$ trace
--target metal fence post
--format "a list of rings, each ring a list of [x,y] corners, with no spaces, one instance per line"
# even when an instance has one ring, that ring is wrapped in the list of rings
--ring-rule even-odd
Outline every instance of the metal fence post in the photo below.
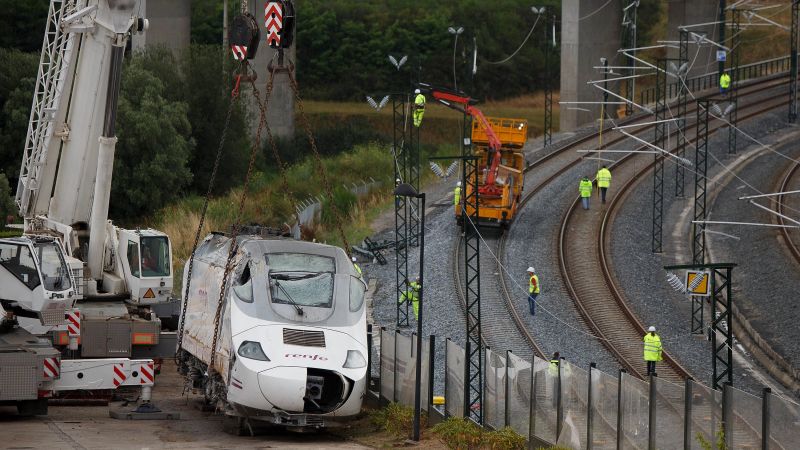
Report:
[[[656,375],[652,373],[649,377],[649,409],[648,432],[648,449],[652,450],[656,450],[656,439],[657,417],[657,404],[656,397],[657,393],[656,384]]]
[[[531,362],[530,388],[529,409],[529,448],[533,450],[533,438],[535,434],[535,422],[536,400],[535,365],[536,357],[534,356]]]
[[[367,376],[366,383],[367,391],[371,391],[372,377],[372,365],[373,357],[372,359],[373,341],[373,324],[367,324],[367,344],[368,349],[367,364]]]
[[[445,346],[444,373],[445,374],[444,381],[444,401],[445,399],[444,408],[444,415],[445,419],[449,418],[448,409],[448,403],[449,393],[448,389],[449,359],[449,353],[448,351],[450,339],[451,338],[447,337],[445,342]],[[433,373],[433,371],[430,372]]]
[[[557,402],[556,433],[556,440],[557,442],[559,437],[560,437],[563,425],[563,408],[562,401],[563,397],[562,392],[562,371],[564,359],[560,359],[558,366],[557,383],[556,398]]]
[[[732,449],[733,425],[733,388],[732,383],[726,381],[723,385],[722,410],[722,429],[724,433],[726,448]]]
[[[435,356],[435,335],[429,335],[429,356],[428,391],[428,416],[430,419],[433,406],[434,390]],[[446,377],[446,371],[445,373],[445,379]]]
[[[505,399],[504,404],[504,427],[509,427],[509,414],[510,410],[509,406],[510,404],[509,400],[510,396],[509,381],[509,365],[511,350],[506,350],[505,373],[505,378],[504,395]]]
[[[691,450],[692,428],[692,400],[693,396],[692,391],[693,381],[690,377],[685,382],[684,412],[684,450]]]
[[[394,372],[393,380],[392,402],[397,402],[397,371],[397,340],[398,332],[395,328],[394,333],[394,352],[393,356],[394,360],[394,365],[393,365],[395,373]]]
[[[593,428],[594,414],[593,410],[594,404],[593,391],[592,374],[596,367],[596,363],[592,362],[590,365],[588,375],[587,411],[587,450],[592,450],[593,446]]]
[[[379,354],[378,365],[379,363],[379,373],[378,396],[378,402],[379,406],[384,406],[383,402],[384,404],[382,393],[382,382],[384,378],[382,359]],[[381,333],[380,332],[381,353],[383,350],[383,345],[382,336],[386,329],[384,326],[380,327]]]
[[[771,389],[766,386],[763,390],[762,409],[762,450],[769,450],[770,438],[770,414],[769,412],[772,393]]]
[[[622,400],[622,390],[623,376],[627,371],[624,369],[620,369],[619,373],[618,384],[618,397],[617,420],[617,450],[623,450],[623,428],[622,424],[624,416],[623,415],[623,408],[624,404]]]

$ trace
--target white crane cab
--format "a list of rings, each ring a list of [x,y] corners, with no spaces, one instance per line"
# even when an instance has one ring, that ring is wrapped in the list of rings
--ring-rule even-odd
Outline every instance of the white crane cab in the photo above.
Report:
[[[106,257],[107,261],[103,278],[103,290],[118,292],[130,292],[129,304],[138,305],[150,305],[162,303],[169,301],[173,286],[172,262],[172,252],[170,240],[167,235],[159,231],[151,229],[141,230],[130,230],[117,228],[117,233],[114,237],[116,241],[115,249],[120,258],[113,258],[113,253],[108,251],[112,247],[107,247]]]
[[[64,311],[73,307],[77,294],[73,277],[64,255],[64,251],[58,239],[50,237],[20,237],[0,239],[0,304],[5,311],[23,317],[38,319],[41,325],[56,325],[64,322]]]

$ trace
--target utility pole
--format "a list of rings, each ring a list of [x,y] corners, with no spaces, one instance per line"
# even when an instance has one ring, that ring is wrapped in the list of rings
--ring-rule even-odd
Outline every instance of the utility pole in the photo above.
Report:
[[[738,87],[740,76],[739,72],[740,50],[740,26],[741,10],[735,8],[731,10],[732,24],[730,62],[730,72],[731,82],[728,93],[730,102],[732,108],[727,119],[729,123],[728,130],[728,154],[735,154],[737,150],[738,102]]]
[[[662,253],[663,228],[663,212],[664,156],[663,152],[656,152],[653,174],[652,247],[652,253]],[[656,73],[656,88],[655,123],[654,146],[665,150],[666,140],[666,131],[667,89],[666,75],[668,59],[658,59]]]
[[[695,172],[694,222],[705,221],[707,181],[707,170],[708,132],[709,109],[711,104],[709,99],[698,99],[697,102]],[[692,262],[697,265],[704,265],[705,235],[705,223],[693,223]],[[691,296],[692,305],[691,334],[703,334],[704,318],[703,296]]]
[[[637,46],[637,16],[639,0],[636,0],[623,8],[623,19],[622,28],[623,32],[622,45],[624,49],[633,49],[631,55],[628,59],[628,65],[634,68],[624,70],[623,75],[628,76],[635,75],[635,68],[638,62],[632,57],[635,57],[635,49]],[[625,115],[629,116],[633,114],[633,106],[631,102],[635,101],[635,78],[630,78],[625,81],[626,92],[624,97],[630,101],[625,103]]]
[[[686,141],[686,124],[687,96],[690,92],[685,80],[688,74],[688,48],[689,34],[686,29],[679,29],[679,42],[678,75],[680,83],[676,108],[677,110],[677,117],[676,124],[677,128],[676,155],[679,161],[685,157]],[[685,169],[683,165],[679,163],[675,165],[675,196],[680,198],[684,197],[685,175]],[[687,64],[684,69],[684,64]]]
[[[553,90],[551,78],[551,67],[550,43],[548,38],[549,24],[547,22],[547,16],[545,16],[544,49],[544,78],[543,82],[544,86],[544,112],[543,147],[546,147],[552,143],[552,126]],[[553,52],[555,52],[556,46],[555,26],[556,20],[555,14],[551,14],[552,36],[552,40]]]

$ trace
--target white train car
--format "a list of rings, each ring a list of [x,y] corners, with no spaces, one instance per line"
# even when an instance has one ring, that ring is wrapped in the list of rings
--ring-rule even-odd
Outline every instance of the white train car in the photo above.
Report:
[[[202,388],[209,404],[225,412],[228,431],[242,432],[256,421],[291,427],[329,427],[359,413],[366,390],[367,359],[368,355],[365,295],[366,287],[342,248],[278,237],[239,236],[234,269],[227,280],[229,288],[222,310],[213,372],[208,370],[214,333],[214,319],[231,238],[215,233],[207,236],[196,252],[186,308],[182,348],[179,357],[179,370],[188,376],[195,388]],[[186,294],[186,282],[189,278],[188,263],[184,272],[182,293]]]

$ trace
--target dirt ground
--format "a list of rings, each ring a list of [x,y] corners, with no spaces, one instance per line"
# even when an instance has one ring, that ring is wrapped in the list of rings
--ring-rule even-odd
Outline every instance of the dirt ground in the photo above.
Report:
[[[50,406],[48,416],[36,417],[17,417],[15,408],[0,407],[0,449],[157,449],[164,448],[199,449],[270,448],[293,449],[360,449],[369,447],[353,442],[347,436],[347,429],[336,433],[313,433],[301,434],[273,429],[258,430],[255,437],[236,437],[223,432],[221,415],[200,411],[201,396],[190,394],[182,396],[182,380],[175,370],[175,366],[171,362],[164,364],[153,391],[153,402],[164,411],[180,412],[180,420],[158,420],[134,421],[113,419],[109,415],[109,409],[132,410],[133,406],[123,406],[121,402],[113,402],[106,406]],[[367,439],[369,446],[386,446],[378,437],[377,441]],[[363,436],[354,440],[361,441]]]

